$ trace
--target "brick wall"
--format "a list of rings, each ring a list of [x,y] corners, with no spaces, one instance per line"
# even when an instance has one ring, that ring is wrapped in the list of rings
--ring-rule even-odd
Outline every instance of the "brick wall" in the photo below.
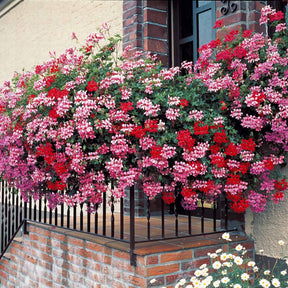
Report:
[[[194,238],[189,242],[188,238],[172,242],[154,242],[148,246],[142,245],[134,250],[137,257],[137,267],[130,266],[130,254],[126,244],[109,239],[92,236],[87,234],[30,222],[28,226],[29,234],[13,241],[5,257],[0,260],[0,288],[12,287],[31,288],[35,287],[72,288],[97,288],[101,287],[108,288],[163,287],[172,288],[178,279],[191,276],[194,270],[202,264],[210,262],[206,254],[220,248],[227,250],[227,244],[220,244],[219,236],[210,236]],[[253,256],[253,243],[244,237],[238,237],[237,241],[246,247]],[[154,284],[149,284],[153,278],[157,280]],[[236,245],[235,241],[229,245]]]
[[[168,65],[168,54],[169,50],[168,35],[168,5],[169,1],[163,0],[123,0],[123,47],[131,45],[134,51],[139,50],[146,52],[149,51],[157,55],[164,65]]]
[[[223,19],[223,23],[226,27],[225,31],[219,30],[217,32],[217,37],[219,38],[230,32],[232,30],[238,30],[242,29],[243,31],[247,29],[254,31],[261,32],[265,32],[265,27],[259,25],[259,20],[261,13],[261,8],[264,7],[263,1],[230,1],[230,3],[223,4],[221,1],[216,1],[216,20],[220,20]],[[225,10],[228,14],[222,14]],[[235,7],[235,11],[233,13],[233,7]],[[232,4],[237,6],[231,6]]]
[[[76,46],[76,42],[71,39],[72,32],[75,32],[81,44],[85,40],[86,36],[100,28],[104,21],[111,25],[111,35],[118,34],[122,35],[122,1],[116,0],[99,0],[95,1],[79,0],[24,0],[7,13],[3,15],[4,11],[0,12],[0,86],[6,80],[11,79],[15,70],[21,72],[23,68],[30,71],[32,67],[49,59],[49,51],[56,51],[57,55],[64,52],[66,48]],[[14,0],[13,4],[20,0]]]

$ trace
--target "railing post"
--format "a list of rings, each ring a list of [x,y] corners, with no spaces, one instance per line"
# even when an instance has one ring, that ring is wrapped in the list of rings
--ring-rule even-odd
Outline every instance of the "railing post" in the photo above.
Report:
[[[130,189],[130,263],[132,266],[136,266],[136,255],[134,254],[135,246],[135,199],[134,190],[134,186],[131,186]]]
[[[27,203],[25,200],[24,205],[24,218],[23,222],[24,220],[23,228],[23,232],[26,236],[28,234],[27,225]]]

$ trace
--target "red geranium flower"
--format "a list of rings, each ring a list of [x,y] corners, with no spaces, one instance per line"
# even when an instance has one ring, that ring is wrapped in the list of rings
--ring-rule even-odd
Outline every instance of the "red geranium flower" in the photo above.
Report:
[[[121,103],[120,106],[121,110],[125,113],[134,109],[133,107],[133,103],[131,102],[124,102],[126,103]]]
[[[87,85],[87,89],[89,92],[93,92],[98,90],[99,88],[98,84],[93,80],[92,80],[88,82]]]
[[[152,158],[157,159],[162,158],[161,154],[162,148],[161,146],[155,145],[152,148],[151,146],[151,150],[150,153]]]
[[[223,25],[223,19],[219,20],[217,20],[214,25],[213,28],[214,29],[221,28]]]
[[[242,139],[241,146],[242,149],[245,150],[251,151],[255,151],[256,144],[253,140],[252,138],[247,139],[249,140]]]
[[[193,129],[194,129],[194,134],[197,135],[205,135],[209,133],[208,129],[208,125],[200,126],[199,127],[200,122],[196,122]]]

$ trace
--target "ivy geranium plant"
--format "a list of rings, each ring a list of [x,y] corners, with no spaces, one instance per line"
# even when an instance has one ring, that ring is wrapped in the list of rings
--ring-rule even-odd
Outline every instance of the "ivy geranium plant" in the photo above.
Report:
[[[36,66],[34,71],[18,74],[10,81],[5,82],[0,91],[0,171],[2,178],[20,190],[24,199],[31,195],[37,199],[46,194],[51,208],[62,203],[70,205],[89,203],[93,211],[102,203],[102,193],[109,190],[114,198],[125,197],[125,188],[132,186],[136,181],[142,184],[145,194],[151,199],[160,194],[166,203],[171,204],[181,194],[184,209],[196,209],[199,198],[211,202],[224,192],[231,201],[231,209],[242,213],[249,206],[256,212],[263,211],[267,200],[272,199],[275,203],[283,199],[287,184],[276,167],[284,163],[284,155],[287,150],[287,108],[285,84],[285,41],[268,39],[260,34],[231,32],[229,38],[214,41],[201,48],[201,55],[195,71],[191,63],[185,62],[179,67],[163,68],[154,55],[142,55],[141,51],[132,54],[128,46],[119,57],[117,49],[121,36],[110,37],[108,25],[104,25],[98,32],[89,34],[83,47],[68,49],[58,57],[54,54],[46,63]],[[267,66],[273,68],[256,80],[255,71],[261,71]],[[271,50],[277,59],[269,62]],[[286,34],[285,29],[276,33],[279,40],[279,33]]]

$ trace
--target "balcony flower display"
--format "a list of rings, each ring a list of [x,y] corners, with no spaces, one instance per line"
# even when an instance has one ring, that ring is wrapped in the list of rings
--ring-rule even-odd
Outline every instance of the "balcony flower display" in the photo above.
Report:
[[[183,208],[196,209],[199,198],[211,202],[222,193],[226,194],[234,211],[242,213],[249,207],[256,212],[264,211],[267,200],[278,202],[283,199],[287,184],[278,167],[284,163],[288,137],[287,119],[288,115],[287,90],[287,37],[281,23],[276,26],[275,39],[270,39],[260,34],[253,34],[247,31],[230,33],[225,39],[213,41],[201,48],[199,61],[193,67],[192,63],[184,62],[181,67],[163,68],[154,55],[143,55],[139,52],[132,53],[127,47],[120,57],[117,49],[121,36],[110,37],[107,25],[97,32],[90,34],[81,48],[70,48],[57,57],[53,52],[50,59],[30,72],[17,73],[11,81],[7,81],[0,89],[0,171],[2,178],[20,190],[24,199],[31,195],[36,199],[46,194],[51,208],[62,203],[70,205],[89,203],[92,211],[101,204],[103,192],[109,190],[114,198],[125,197],[125,188],[133,185],[136,181],[142,183],[144,193],[151,199],[160,194],[166,203],[171,204],[181,193]],[[277,24],[279,20],[269,16],[276,12],[266,9],[261,12]]]

